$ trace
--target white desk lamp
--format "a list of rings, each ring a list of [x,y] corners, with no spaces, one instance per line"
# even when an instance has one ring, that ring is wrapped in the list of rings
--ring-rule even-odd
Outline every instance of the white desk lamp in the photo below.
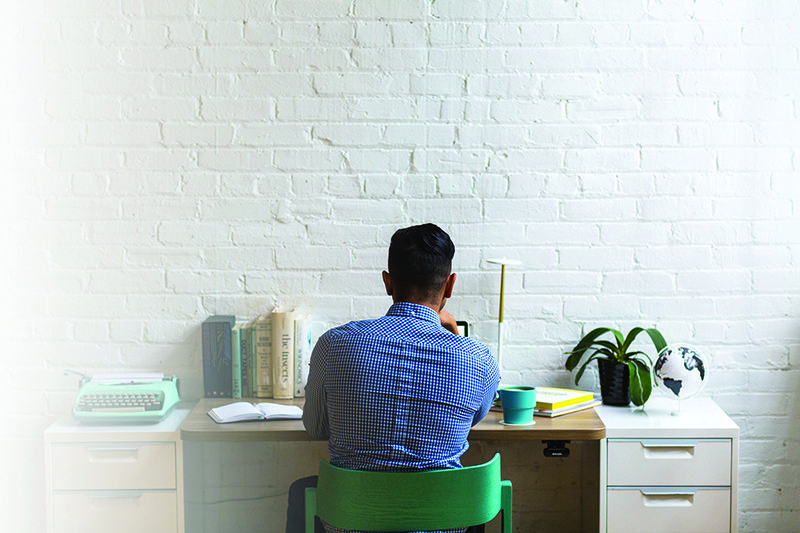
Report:
[[[499,302],[498,330],[497,351],[497,358],[498,368],[501,368],[501,362],[503,343],[504,296],[505,270],[506,265],[519,265],[522,263],[516,260],[503,258],[501,259],[488,259],[487,262],[493,264],[501,264],[501,278]]]

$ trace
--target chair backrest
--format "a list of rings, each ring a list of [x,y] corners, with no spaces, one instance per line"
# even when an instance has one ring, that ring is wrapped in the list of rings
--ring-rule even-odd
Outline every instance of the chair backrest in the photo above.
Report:
[[[346,470],[332,466],[326,461],[321,461],[317,489],[306,489],[306,531],[313,531],[313,518],[316,513],[326,524],[345,529],[371,531],[398,531],[431,530],[465,527],[490,522],[502,509],[504,532],[511,532],[511,482],[501,480],[500,454],[496,454],[492,460],[482,465],[453,469],[417,472],[379,472]]]

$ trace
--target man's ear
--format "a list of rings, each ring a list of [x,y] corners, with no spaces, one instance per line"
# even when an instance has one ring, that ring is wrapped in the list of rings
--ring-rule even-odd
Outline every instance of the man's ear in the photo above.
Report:
[[[444,291],[444,298],[451,298],[453,289],[456,278],[456,273],[451,273],[448,277],[445,284]]]
[[[392,296],[393,292],[392,282],[390,274],[386,271],[382,271],[382,276],[386,291],[387,295]]]

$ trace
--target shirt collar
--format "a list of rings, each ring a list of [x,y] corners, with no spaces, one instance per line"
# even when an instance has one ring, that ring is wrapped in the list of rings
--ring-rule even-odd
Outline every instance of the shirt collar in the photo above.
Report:
[[[440,323],[440,319],[437,313],[432,309],[423,305],[404,302],[397,302],[390,307],[386,314],[388,316],[403,316],[416,318],[438,324]]]

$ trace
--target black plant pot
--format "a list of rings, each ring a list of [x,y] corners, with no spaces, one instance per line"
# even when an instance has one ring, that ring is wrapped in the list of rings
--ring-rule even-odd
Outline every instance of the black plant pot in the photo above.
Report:
[[[603,404],[615,406],[628,406],[630,403],[629,386],[629,368],[627,364],[605,359],[598,359],[599,376],[600,380],[602,400]]]

